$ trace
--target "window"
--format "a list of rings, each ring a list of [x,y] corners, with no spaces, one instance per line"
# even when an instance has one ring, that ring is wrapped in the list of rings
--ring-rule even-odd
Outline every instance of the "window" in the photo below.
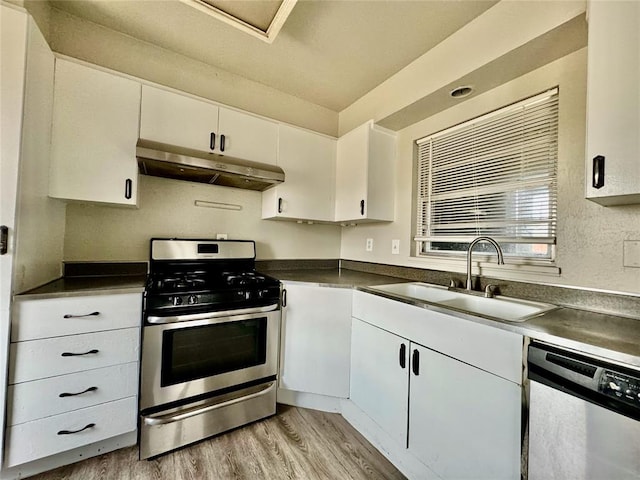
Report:
[[[475,237],[482,235],[490,236],[500,243],[505,254],[512,257],[549,263],[554,259],[556,235],[557,194],[558,96],[558,88],[549,91],[417,141],[418,150],[417,209],[417,255],[462,255]],[[491,245],[481,242],[474,250],[496,253]]]

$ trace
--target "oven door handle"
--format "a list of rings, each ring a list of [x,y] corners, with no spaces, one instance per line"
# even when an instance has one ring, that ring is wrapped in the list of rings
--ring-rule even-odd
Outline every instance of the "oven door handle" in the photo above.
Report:
[[[189,321],[211,319],[223,317],[230,317],[239,315],[256,314],[278,310],[279,306],[277,303],[263,307],[256,307],[223,311],[206,312],[202,313],[171,316],[148,316],[146,320],[148,324],[166,324]],[[229,321],[227,318],[225,321]]]
[[[144,424],[152,426],[162,425],[176,422],[208,412],[218,409],[226,407],[258,397],[265,395],[271,392],[275,387],[276,382],[274,380],[260,390],[256,392],[247,395],[243,395],[229,400],[220,402],[216,401],[200,406],[186,409],[176,414],[161,414],[144,416]]]

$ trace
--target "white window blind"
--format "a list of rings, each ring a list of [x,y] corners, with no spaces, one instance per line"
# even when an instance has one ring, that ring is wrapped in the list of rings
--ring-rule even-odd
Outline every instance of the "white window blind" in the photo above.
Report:
[[[556,236],[557,192],[558,98],[558,90],[554,89],[428,137],[418,140],[417,230],[418,254],[465,252],[469,242],[479,235],[489,235],[500,242],[506,254],[517,257],[552,260]]]

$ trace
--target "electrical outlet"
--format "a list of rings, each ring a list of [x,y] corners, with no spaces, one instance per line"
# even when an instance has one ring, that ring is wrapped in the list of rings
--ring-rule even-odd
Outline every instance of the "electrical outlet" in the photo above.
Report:
[[[373,251],[373,239],[371,238],[367,238],[366,241],[366,251],[370,252]]]
[[[394,254],[399,254],[400,250],[400,240],[398,239],[393,239],[392,242],[391,253]]]
[[[228,235],[225,233],[220,233],[216,234],[216,239],[219,240],[226,240],[228,239]]]

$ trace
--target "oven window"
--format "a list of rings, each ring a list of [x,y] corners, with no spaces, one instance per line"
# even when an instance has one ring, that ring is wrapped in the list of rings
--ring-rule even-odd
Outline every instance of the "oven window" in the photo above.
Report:
[[[174,329],[163,332],[161,383],[162,387],[264,364],[266,360],[267,328],[267,317],[180,329]]]

